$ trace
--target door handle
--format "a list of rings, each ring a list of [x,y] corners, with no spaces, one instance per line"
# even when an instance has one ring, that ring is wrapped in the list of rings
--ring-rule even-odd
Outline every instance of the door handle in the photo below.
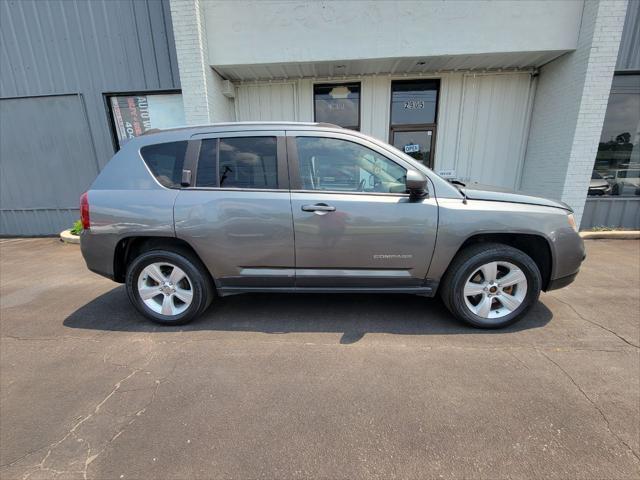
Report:
[[[319,204],[309,205],[304,205],[301,207],[303,211],[307,212],[322,213],[332,212],[336,210],[335,206],[330,206],[326,204],[322,203],[317,203]]]

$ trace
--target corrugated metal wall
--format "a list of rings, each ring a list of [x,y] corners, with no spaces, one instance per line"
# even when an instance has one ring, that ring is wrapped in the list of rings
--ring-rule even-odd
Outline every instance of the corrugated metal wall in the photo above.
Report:
[[[532,87],[530,74],[526,72],[516,73],[482,74],[444,73],[434,77],[441,80],[435,160],[435,170],[454,170],[461,180],[488,184],[509,188],[518,188],[531,108]],[[236,105],[237,119],[241,121],[268,120],[313,121],[313,83],[326,83],[322,80],[302,79],[294,82],[241,84],[237,86]],[[389,141],[390,92],[393,77],[380,75],[345,79],[344,81],[361,81],[361,131],[384,141]]]
[[[616,71],[636,71],[640,70],[640,1],[636,0],[630,0],[628,4],[624,27],[616,66]]]
[[[527,73],[482,75],[468,74],[464,76],[462,87],[462,106],[460,112],[460,124],[456,146],[456,154],[453,163],[439,168],[455,169],[457,178],[463,181],[496,186],[517,190],[519,186],[531,109],[531,76]]]
[[[640,230],[640,197],[588,197],[586,201],[583,216],[580,226],[581,230],[586,230],[596,227],[603,226],[617,228],[624,228]]]
[[[77,217],[76,207],[79,196],[114,153],[104,93],[179,89],[179,77],[168,0],[97,0],[77,2],[58,0],[36,1],[0,1],[0,91],[2,162],[0,218],[0,235],[53,234],[69,226],[69,221]],[[22,148],[22,142],[29,142],[29,146]]]
[[[238,88],[235,102],[236,112],[236,118],[241,119],[249,119],[255,121],[293,121],[297,120],[297,105],[296,84],[292,82],[288,83],[281,83],[248,85]]]

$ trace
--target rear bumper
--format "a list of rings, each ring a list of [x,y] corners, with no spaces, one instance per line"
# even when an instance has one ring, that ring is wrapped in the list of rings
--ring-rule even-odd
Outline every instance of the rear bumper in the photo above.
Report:
[[[104,277],[114,280],[113,261],[113,254],[114,250],[113,239],[111,235],[97,235],[88,230],[84,230],[80,236],[80,244],[83,257],[89,270]]]

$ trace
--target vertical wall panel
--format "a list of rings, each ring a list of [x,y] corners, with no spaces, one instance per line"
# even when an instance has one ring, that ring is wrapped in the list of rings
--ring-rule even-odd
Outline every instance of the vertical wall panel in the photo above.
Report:
[[[236,108],[236,114],[238,121],[297,121],[297,109],[296,89],[294,83],[276,83],[270,84],[241,85],[237,87]]]
[[[0,144],[0,215],[2,219],[1,235],[22,234],[44,234],[61,231],[71,223],[59,223],[73,213],[76,218],[80,194],[88,188],[97,174],[98,170],[84,113],[84,105],[79,95],[18,98],[0,100],[0,123],[2,127],[2,140]]]
[[[455,170],[459,141],[463,92],[463,85],[464,75],[460,73],[443,75],[441,79],[438,110],[435,154],[434,161],[434,168],[436,171],[445,170]]]
[[[617,71],[635,71],[640,70],[640,1],[632,0],[628,2],[624,26],[615,69]]]
[[[523,146],[526,136],[530,107],[530,97],[531,79],[529,74],[512,74],[480,75],[466,74],[464,80],[464,86],[461,119],[455,168],[457,176],[462,181],[516,189],[519,183],[518,177],[523,160]]]

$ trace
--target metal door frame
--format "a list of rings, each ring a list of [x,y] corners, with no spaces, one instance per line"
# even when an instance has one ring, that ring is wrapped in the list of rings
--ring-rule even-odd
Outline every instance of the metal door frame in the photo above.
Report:
[[[435,148],[436,144],[436,139],[437,125],[434,123],[430,124],[424,124],[402,125],[390,126],[389,143],[394,146],[394,137],[396,132],[407,132],[416,131],[423,132],[431,131],[431,147],[429,155],[427,167],[433,169]]]

